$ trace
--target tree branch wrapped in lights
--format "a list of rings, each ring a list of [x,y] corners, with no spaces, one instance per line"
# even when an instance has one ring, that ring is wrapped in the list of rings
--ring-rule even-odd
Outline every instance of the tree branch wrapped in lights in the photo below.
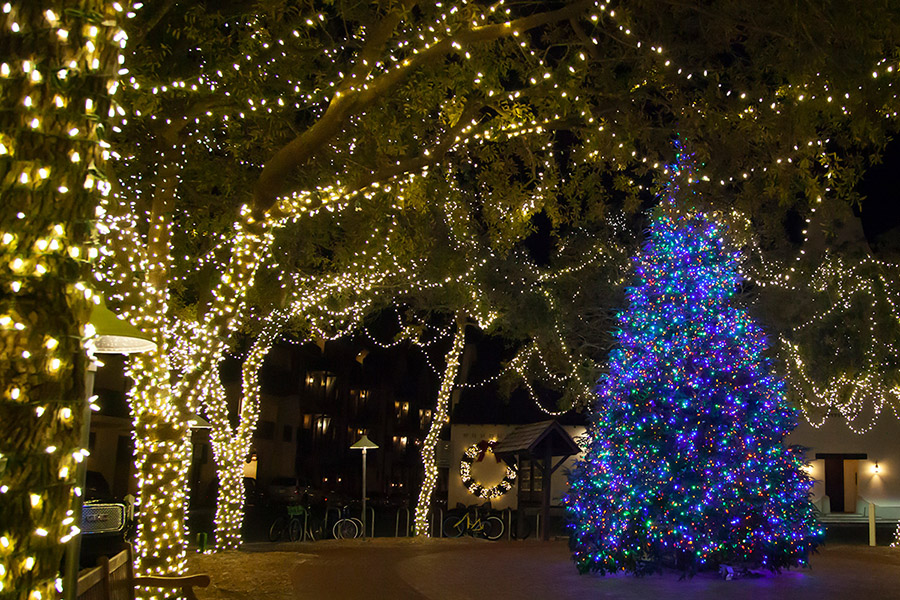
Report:
[[[402,6],[314,4],[298,15],[227,14],[188,5],[166,5],[163,15],[138,16],[141,44],[128,59],[127,100],[116,145],[121,185],[103,220],[110,225],[107,250],[116,264],[104,285],[118,292],[120,305],[146,329],[185,334],[190,359],[157,357],[135,387],[133,405],[141,436],[167,435],[147,446],[164,443],[170,463],[149,459],[156,474],[140,479],[148,488],[148,514],[186,486],[183,451],[175,439],[185,434],[184,418],[203,403],[220,403],[213,376],[233,334],[248,317],[248,301],[261,266],[271,259],[274,231],[327,211],[348,218],[356,210],[375,221],[390,212],[382,232],[391,230],[421,204],[441,201],[448,165],[462,165],[478,184],[470,199],[479,212],[476,223],[498,248],[509,248],[532,229],[536,215],[545,214],[555,230],[595,223],[613,213],[612,187],[633,214],[649,180],[663,172],[673,122],[692,134],[702,152],[717,159],[702,185],[734,191],[733,209],[776,223],[799,180],[807,191],[820,191],[854,172],[850,163],[818,169],[825,138],[840,145],[844,123],[851,121],[877,147],[889,126],[883,116],[898,108],[891,81],[897,71],[885,57],[897,45],[894,21],[875,17],[876,3],[854,3],[838,28],[817,10],[800,22],[779,8],[751,15],[745,3],[732,2],[708,22],[690,6],[611,5],[577,1],[543,13],[530,2],[511,1],[487,7],[466,3],[420,3],[406,12]],[[183,569],[183,509],[173,503],[169,520],[146,522],[140,549],[142,569],[169,574]],[[348,270],[361,273],[364,253],[346,249]],[[735,43],[749,59],[722,64],[721,60]],[[190,60],[169,60],[169,47],[190,46]],[[694,30],[699,18],[710,33],[699,42]],[[242,206],[241,190],[254,190],[254,203]],[[175,45],[167,36],[174,30],[184,37]],[[748,219],[748,231],[766,230]],[[802,54],[804,61],[778,59]],[[766,82],[785,82],[776,90]]]

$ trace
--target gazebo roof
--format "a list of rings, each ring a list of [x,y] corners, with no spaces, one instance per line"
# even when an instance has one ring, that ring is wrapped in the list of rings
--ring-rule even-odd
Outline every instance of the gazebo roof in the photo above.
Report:
[[[493,448],[494,455],[499,457],[510,456],[521,453],[544,457],[549,444],[552,456],[569,456],[578,454],[581,450],[565,429],[556,420],[548,420],[517,427]]]

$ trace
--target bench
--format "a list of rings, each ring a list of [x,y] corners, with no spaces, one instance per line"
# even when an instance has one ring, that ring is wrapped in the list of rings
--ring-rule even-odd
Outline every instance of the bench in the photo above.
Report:
[[[78,600],[135,600],[135,587],[150,588],[160,588],[168,590],[180,590],[182,596],[190,600],[197,600],[192,587],[207,587],[211,581],[208,575],[177,576],[153,576],[135,577],[133,571],[133,559],[131,546],[110,558],[104,557],[100,558],[98,566],[79,573],[76,596]]]

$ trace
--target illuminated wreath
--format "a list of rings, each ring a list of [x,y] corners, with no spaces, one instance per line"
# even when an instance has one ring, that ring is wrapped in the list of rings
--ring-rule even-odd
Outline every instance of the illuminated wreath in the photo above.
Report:
[[[517,475],[517,466],[507,464],[506,475],[497,485],[487,488],[474,480],[471,476],[471,466],[473,462],[482,462],[487,451],[492,451],[493,447],[497,444],[496,440],[487,441],[483,440],[466,449],[460,462],[460,476],[463,484],[472,495],[487,499],[499,498],[510,490]],[[499,463],[499,457],[495,457]]]

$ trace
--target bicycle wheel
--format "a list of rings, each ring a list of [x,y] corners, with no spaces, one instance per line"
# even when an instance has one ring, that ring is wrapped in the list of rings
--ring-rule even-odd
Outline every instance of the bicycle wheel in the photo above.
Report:
[[[294,542],[300,540],[302,541],[303,531],[303,524],[301,520],[297,517],[293,517],[290,521],[288,528],[289,536],[290,541]]]
[[[466,517],[453,516],[451,515],[446,518],[443,523],[443,534],[447,537],[459,537],[465,533],[467,529]]]
[[[352,539],[358,536],[358,528],[355,522],[348,518],[343,518],[336,522],[333,528],[333,534],[335,539]]]
[[[489,540],[497,540],[504,534],[504,525],[502,520],[496,516],[489,516],[481,520],[483,523],[482,535]]]
[[[285,517],[277,517],[270,527],[268,534],[268,538],[270,542],[275,542],[279,541],[282,537],[284,533],[286,525]]]

